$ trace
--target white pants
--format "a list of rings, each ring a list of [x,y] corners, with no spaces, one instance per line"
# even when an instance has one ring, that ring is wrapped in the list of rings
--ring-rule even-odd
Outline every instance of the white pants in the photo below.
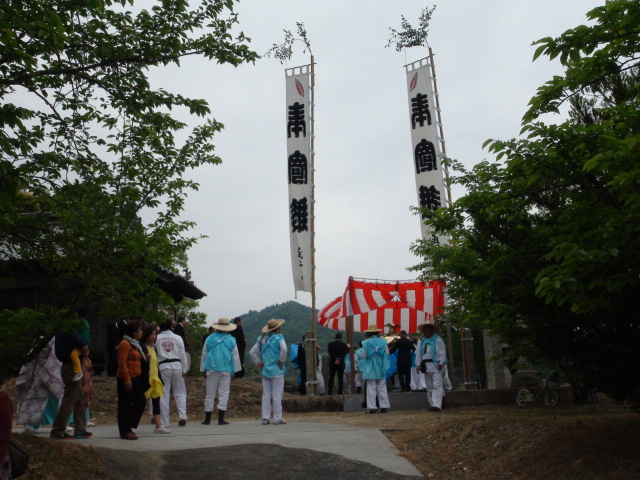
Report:
[[[229,397],[231,378],[231,372],[208,371],[206,379],[206,394],[204,402],[204,412],[213,412],[216,393],[218,394],[218,411],[226,411]]]
[[[173,389],[173,394],[180,420],[187,420],[186,405],[186,387],[184,379],[181,369],[166,369],[160,371],[160,376],[164,384],[164,395],[160,398],[161,424],[165,427],[169,427],[170,423],[170,414],[169,409],[170,393]]]
[[[390,408],[386,384],[386,379],[377,379],[379,380],[366,379],[366,388],[367,408],[371,410],[376,409],[376,397],[377,397],[380,408]]]
[[[262,419],[269,419],[271,415],[271,406],[273,403],[273,418],[274,422],[282,421],[282,400],[284,388],[284,375],[279,375],[272,378],[262,377],[263,392],[262,399]]]
[[[442,400],[444,396],[443,380],[442,371],[437,369],[434,363],[430,362],[426,364],[426,371],[424,375],[428,395],[428,399],[430,406],[442,409]]]
[[[317,372],[317,393],[321,395],[325,394],[325,385],[323,377],[321,372]]]
[[[351,372],[345,372],[344,377],[344,384],[345,392],[347,389],[349,394],[355,394],[356,392],[350,391],[351,379]],[[364,381],[362,377],[362,373],[356,370],[355,376],[355,380],[354,380],[356,388],[364,386]]]
[[[410,386],[411,390],[416,391],[425,390],[426,388],[425,378],[424,374],[417,372],[417,367],[411,367],[411,382]]]

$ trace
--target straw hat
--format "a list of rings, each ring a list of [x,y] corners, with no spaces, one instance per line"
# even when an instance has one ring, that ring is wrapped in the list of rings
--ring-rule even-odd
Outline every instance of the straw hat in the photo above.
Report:
[[[418,326],[418,330],[422,333],[424,333],[424,328],[428,326],[432,327],[434,331],[434,333],[437,333],[439,330],[439,326],[432,321],[428,321]]]
[[[265,327],[262,328],[262,332],[265,333],[278,329],[281,325],[285,323],[285,320],[281,319],[270,319]]]
[[[238,327],[234,324],[231,324],[228,318],[224,317],[220,317],[217,322],[212,325],[213,328],[219,331],[225,331],[229,332],[234,330]]]
[[[368,330],[365,330],[361,333],[379,333],[383,331],[383,329],[379,329],[376,324],[370,324],[367,329]]]

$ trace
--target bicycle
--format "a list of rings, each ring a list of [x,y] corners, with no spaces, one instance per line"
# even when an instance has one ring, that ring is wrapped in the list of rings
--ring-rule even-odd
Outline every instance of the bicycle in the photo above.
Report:
[[[543,390],[539,393],[533,393],[524,388],[520,389],[516,397],[516,403],[520,406],[525,406],[530,403],[535,403],[541,398],[543,398],[544,402],[547,406],[556,406],[559,402],[559,394],[557,390],[551,387],[551,383],[548,378],[543,378]]]

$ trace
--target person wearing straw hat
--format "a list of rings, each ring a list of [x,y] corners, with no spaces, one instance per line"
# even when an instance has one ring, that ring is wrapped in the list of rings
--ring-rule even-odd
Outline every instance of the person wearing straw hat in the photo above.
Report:
[[[447,362],[445,344],[442,338],[437,334],[438,328],[431,320],[419,326],[419,329],[425,338],[418,341],[416,348],[416,357],[417,371],[424,374],[427,391],[427,396],[431,411],[440,411],[442,408],[442,401],[445,394],[443,386],[443,370]]]
[[[202,349],[200,370],[206,375],[206,393],[204,402],[205,420],[201,424],[210,425],[216,393],[218,397],[218,425],[226,425],[230,422],[223,419],[227,410],[230,388],[231,378],[234,373],[242,370],[239,354],[235,338],[229,333],[236,329],[236,325],[230,323],[229,318],[222,317],[212,326],[215,332],[208,336]]]
[[[368,329],[364,331],[366,339],[362,343],[362,351],[361,356],[364,361],[359,362],[358,366],[362,371],[362,376],[366,383],[367,413],[371,414],[379,412],[376,406],[376,398],[380,407],[380,412],[385,414],[390,407],[386,383],[386,372],[390,366],[388,358],[389,352],[386,340],[378,335],[383,330],[374,325],[369,325]]]
[[[263,388],[262,403],[262,424],[267,426],[270,422],[271,408],[273,404],[273,424],[278,425],[287,423],[282,419],[282,400],[284,389],[284,374],[286,370],[284,364],[287,357],[287,348],[284,338],[280,332],[280,326],[286,322],[281,319],[271,319],[262,330],[262,334],[250,351],[250,356],[252,360],[261,371]]]

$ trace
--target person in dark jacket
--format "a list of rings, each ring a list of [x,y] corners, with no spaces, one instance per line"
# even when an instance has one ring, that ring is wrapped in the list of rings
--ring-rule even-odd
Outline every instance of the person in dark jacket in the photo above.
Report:
[[[236,329],[231,332],[231,335],[236,339],[236,343],[240,359],[242,370],[236,373],[235,378],[240,378],[244,377],[245,373],[244,365],[245,361],[246,343],[247,341],[243,331],[242,325],[242,321],[241,317],[237,317],[233,319],[233,323],[236,325]]]
[[[173,330],[175,334],[182,338],[185,349],[185,352],[189,350],[189,346],[187,340],[187,336],[185,327],[186,325],[186,319],[183,317],[179,317],[175,326]]]
[[[416,350],[412,341],[408,337],[405,330],[400,330],[400,337],[395,342],[395,348],[398,352],[397,361],[397,369],[402,393],[411,391],[410,383],[411,385],[411,369],[412,363],[411,352]]]
[[[339,332],[335,334],[335,341],[328,343],[328,352],[330,359],[330,370],[328,388],[328,394],[333,395],[334,378],[337,373],[338,379],[338,395],[342,395],[343,391],[345,363],[344,359],[349,351],[348,345],[341,341],[343,333]]]
[[[191,366],[191,357],[189,345],[187,340],[186,325],[186,319],[183,317],[179,317],[173,328],[173,332],[177,335],[181,337],[183,341],[185,353],[187,357],[187,365],[188,365],[187,369],[189,370]]]
[[[107,376],[112,377],[116,375],[118,366],[117,353],[119,344],[122,339],[119,334],[118,329],[118,322],[110,321],[107,326],[107,338],[106,342],[107,362]]]
[[[203,336],[202,341],[202,345],[203,347],[207,339],[215,330],[211,325],[208,329],[208,333],[204,335]]]
[[[118,346],[124,337],[126,326],[129,321],[130,320],[128,316],[124,316],[122,319],[117,322],[118,342],[117,340]]]
[[[305,337],[303,334],[302,339],[302,343],[298,344],[298,352],[296,360],[300,371],[300,383],[298,387],[299,394],[303,396],[307,394],[307,390],[306,386],[307,382],[307,375],[306,356],[305,341]]]
[[[76,333],[60,333],[55,336],[55,355],[62,362],[61,371],[61,377],[64,384],[64,392],[59,409],[51,429],[50,438],[57,439],[78,438],[89,438],[93,435],[86,430],[86,396],[81,382],[73,380],[74,376],[71,353],[74,348],[81,348],[83,356],[88,356],[89,350],[82,338]],[[67,434],[65,430],[72,411],[74,415],[74,435]]]
[[[8,451],[12,432],[13,418],[13,409],[11,401],[7,394],[0,390],[0,478],[4,479],[4,478],[8,479],[12,478],[11,463]]]

